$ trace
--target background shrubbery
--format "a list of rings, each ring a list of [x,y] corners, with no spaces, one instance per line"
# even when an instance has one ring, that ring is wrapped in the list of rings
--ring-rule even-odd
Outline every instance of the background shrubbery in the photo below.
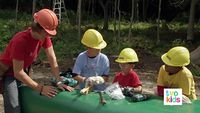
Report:
[[[122,19],[121,26],[121,34],[120,38],[114,39],[113,20],[109,20],[109,27],[108,31],[102,30],[103,23],[102,22],[102,18],[96,17],[92,18],[86,18],[89,20],[83,21],[81,28],[83,34],[86,30],[90,28],[94,28],[98,30],[103,36],[108,45],[105,49],[102,50],[104,54],[111,55],[118,55],[121,50],[126,47],[130,47],[136,50],[138,49],[157,56],[159,57],[170,48],[174,46],[181,45],[187,47],[191,51],[197,47],[199,43],[199,38],[195,38],[194,42],[187,42],[186,39],[187,24],[180,21],[173,21],[169,23],[163,21],[160,27],[161,31],[160,32],[161,42],[158,44],[156,44],[156,23],[152,21],[153,22],[137,22],[133,24],[132,31],[132,36],[130,39],[128,38],[129,24],[126,20]],[[72,12],[70,12],[69,15],[70,24],[64,21],[59,25],[58,30],[58,34],[52,39],[54,44],[54,49],[55,49],[58,60],[62,60],[67,57],[73,58],[77,56],[81,51],[85,50],[84,46],[80,42],[78,35],[77,25],[75,23],[76,15]],[[1,16],[0,21],[0,52],[5,48],[9,41],[16,32],[26,29],[30,24],[32,20],[31,14],[23,13],[22,12],[18,13],[18,18],[19,19],[15,20],[15,12],[7,10],[1,10],[0,13]],[[197,23],[195,26],[195,37],[199,37],[200,26]],[[39,59],[44,59],[45,57],[44,53],[42,52]]]

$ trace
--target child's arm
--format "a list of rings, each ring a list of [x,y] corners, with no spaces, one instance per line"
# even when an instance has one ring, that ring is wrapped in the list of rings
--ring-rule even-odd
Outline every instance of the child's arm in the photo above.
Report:
[[[107,75],[102,75],[103,78],[105,82],[108,82],[109,80],[109,76]]]
[[[143,92],[142,91],[142,86],[138,86],[133,88],[134,90],[134,92],[139,93]]]
[[[157,92],[159,96],[163,96],[164,94],[164,88],[166,87],[157,85]]]
[[[134,73],[137,75],[132,77],[134,77],[134,81],[132,81],[132,85],[133,85],[134,92],[138,93],[142,93],[142,84],[137,74],[138,73]]]
[[[166,88],[164,84],[163,72],[164,73],[165,72],[164,67],[164,65],[160,67],[157,80],[157,92],[156,92],[158,96],[163,96],[164,94],[164,88]]]
[[[86,79],[87,78],[80,75],[73,73],[73,78],[79,82],[80,83],[84,83]]]

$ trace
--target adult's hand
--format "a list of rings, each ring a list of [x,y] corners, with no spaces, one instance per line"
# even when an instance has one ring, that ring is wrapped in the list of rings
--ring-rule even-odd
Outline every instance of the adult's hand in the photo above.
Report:
[[[57,84],[58,88],[64,91],[65,89],[70,92],[74,90],[74,88],[66,85],[64,84],[60,81],[61,82],[57,82]]]
[[[58,92],[53,86],[42,86],[42,88],[40,94],[46,96],[50,98],[54,97]]]

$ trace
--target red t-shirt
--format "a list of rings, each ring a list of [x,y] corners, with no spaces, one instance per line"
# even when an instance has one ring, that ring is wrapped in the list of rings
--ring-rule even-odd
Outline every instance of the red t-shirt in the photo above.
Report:
[[[0,61],[6,65],[12,66],[13,65],[12,60],[15,59],[22,61],[24,61],[24,68],[26,68],[32,64],[33,62],[37,57],[41,48],[41,47],[46,48],[51,47],[52,45],[52,43],[50,37],[46,37],[43,41],[41,40],[34,39],[31,35],[31,30],[30,28],[24,31],[20,32],[19,32],[13,37],[6,48],[2,54],[0,58]]]
[[[129,86],[130,87],[134,87],[141,86],[142,85],[141,81],[140,81],[138,76],[137,73],[132,70],[131,70],[129,74],[127,75],[125,75],[121,72],[120,72],[116,74],[114,79],[113,82],[114,84],[114,82],[118,82],[120,86],[121,87],[125,87]]]

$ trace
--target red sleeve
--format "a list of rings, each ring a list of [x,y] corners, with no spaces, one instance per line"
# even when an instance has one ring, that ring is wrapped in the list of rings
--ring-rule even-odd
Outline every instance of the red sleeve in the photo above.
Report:
[[[157,86],[157,92],[159,96],[163,96],[164,94],[164,88],[166,87],[161,86]]]
[[[50,37],[47,37],[44,42],[42,46],[44,47],[42,48],[48,48],[52,46],[52,43]]]
[[[134,80],[133,78],[133,83],[132,83],[134,87],[142,86],[142,84],[137,74],[138,73],[133,72],[133,76]]]
[[[26,44],[22,41],[24,40],[14,40],[10,43],[12,43],[11,48],[11,53],[10,51],[11,55],[11,59],[24,60],[25,58],[24,59],[25,55],[25,52],[24,52],[26,48]]]

